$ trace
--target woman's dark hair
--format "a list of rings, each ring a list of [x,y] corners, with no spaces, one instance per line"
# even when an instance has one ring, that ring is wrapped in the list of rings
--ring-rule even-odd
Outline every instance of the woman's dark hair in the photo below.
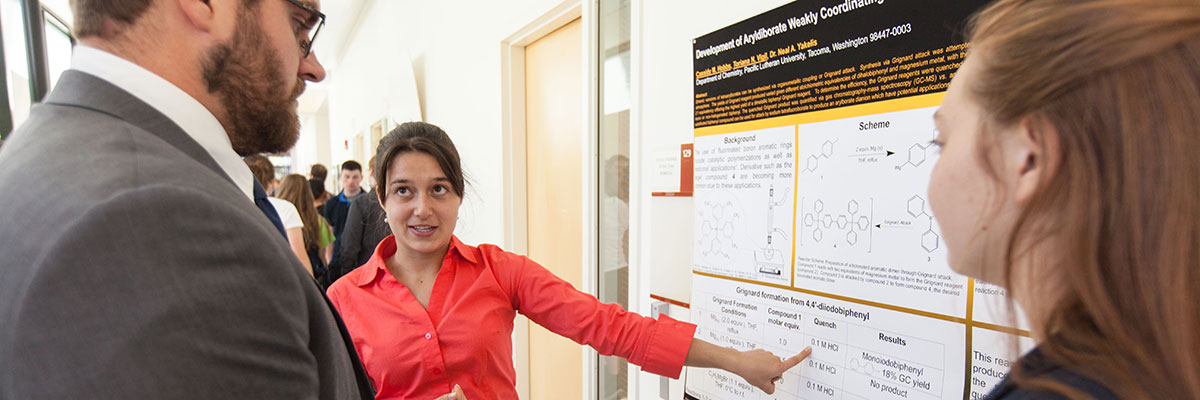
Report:
[[[310,189],[315,200],[319,200],[321,196],[325,194],[325,188],[324,180],[314,178],[309,180]]]
[[[376,151],[374,170],[376,185],[383,189],[376,191],[381,201],[385,200],[388,193],[387,186],[387,176],[389,167],[394,159],[401,154],[413,152],[428,154],[437,161],[442,171],[449,180],[454,191],[460,198],[464,196],[465,184],[465,179],[462,169],[460,157],[454,144],[444,130],[432,124],[421,122],[407,122],[398,126],[381,139]]]

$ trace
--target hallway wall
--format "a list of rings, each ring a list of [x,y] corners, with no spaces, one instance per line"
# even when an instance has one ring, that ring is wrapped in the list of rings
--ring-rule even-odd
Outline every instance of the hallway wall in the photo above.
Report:
[[[500,42],[558,4],[560,0],[535,0],[496,2],[461,1],[377,0],[365,7],[355,30],[345,42],[340,59],[325,64],[335,64],[323,86],[328,87],[330,165],[336,165],[352,155],[343,143],[358,133],[366,133],[371,123],[386,115],[396,123],[422,119],[445,129],[458,146],[469,182],[456,234],[467,243],[495,243],[504,246],[503,212],[504,208],[502,173]],[[364,158],[375,150],[372,143]]]

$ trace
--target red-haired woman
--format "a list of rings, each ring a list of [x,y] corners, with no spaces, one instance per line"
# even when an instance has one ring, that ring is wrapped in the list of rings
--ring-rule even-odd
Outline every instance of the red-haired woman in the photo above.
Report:
[[[973,18],[971,39],[972,50],[952,82],[936,118],[942,152],[931,179],[930,203],[944,233],[951,266],[961,273],[1006,287],[1013,298],[1028,314],[1038,345],[992,393],[990,399],[1200,399],[1200,178],[1200,35],[1200,0],[1000,0]]]

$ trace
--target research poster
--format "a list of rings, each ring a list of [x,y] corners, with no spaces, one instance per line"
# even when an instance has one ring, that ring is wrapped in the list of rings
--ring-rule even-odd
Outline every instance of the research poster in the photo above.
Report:
[[[967,50],[963,35],[968,17],[987,2],[981,0],[881,1],[876,0],[797,1],[695,39],[692,48],[694,71],[694,268],[691,310],[699,338],[741,350],[764,349],[786,358],[811,345],[813,356],[784,376],[774,395],[766,395],[736,376],[715,369],[688,369],[684,395],[689,399],[979,399],[1001,380],[1021,351],[1032,346],[1019,312],[1011,312],[1004,289],[955,274],[946,263],[946,247],[926,196],[931,168],[938,158],[932,117]]]

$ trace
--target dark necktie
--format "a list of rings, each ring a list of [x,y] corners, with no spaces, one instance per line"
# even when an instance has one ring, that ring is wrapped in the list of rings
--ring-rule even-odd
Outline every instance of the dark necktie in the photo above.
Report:
[[[287,236],[281,220],[276,210],[267,198],[266,192],[260,184],[255,179],[254,184],[254,203],[272,223],[279,231],[283,237],[286,242],[287,240]]]

